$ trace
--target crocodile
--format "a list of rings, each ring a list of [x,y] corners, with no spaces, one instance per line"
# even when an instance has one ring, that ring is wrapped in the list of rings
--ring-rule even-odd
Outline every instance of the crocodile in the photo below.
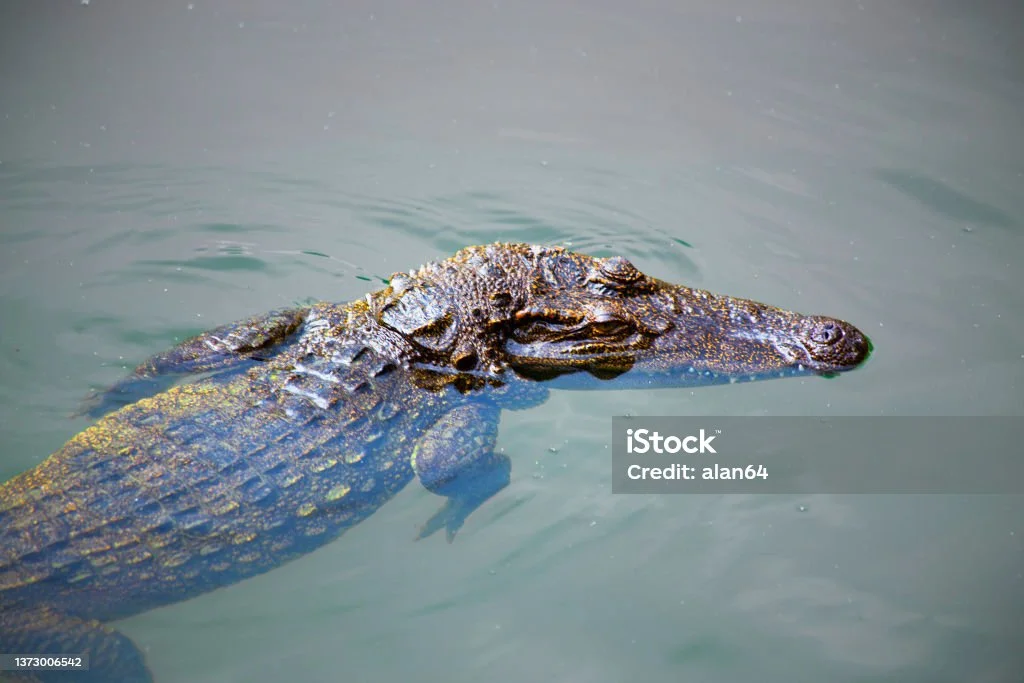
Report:
[[[154,680],[141,650],[108,622],[190,598],[271,570],[328,543],[372,514],[414,479],[444,500],[416,538],[442,531],[450,542],[471,513],[510,483],[511,461],[496,445],[500,411],[541,405],[551,389],[686,387],[781,377],[837,374],[861,366],[872,350],[868,337],[846,321],[804,314],[670,283],[646,275],[621,256],[597,258],[550,246],[496,244],[465,248],[451,257],[390,278],[386,287],[350,304],[319,303],[271,312],[210,330],[152,357],[88,405],[96,421],[41,463],[0,486],[0,653],[89,654],[89,671],[19,673],[25,680],[140,683]]]

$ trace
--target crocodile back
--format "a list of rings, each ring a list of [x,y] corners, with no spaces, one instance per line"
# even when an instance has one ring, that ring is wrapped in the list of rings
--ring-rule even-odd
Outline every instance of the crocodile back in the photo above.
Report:
[[[214,377],[174,388],[120,409],[79,434],[42,464],[0,486],[0,609],[56,601],[69,613],[85,618],[114,619],[184,599],[271,569],[330,541],[374,512],[413,478],[410,460],[416,437],[437,420],[459,393],[422,390],[408,381],[407,372],[369,348],[349,345],[329,354],[291,354],[233,376]]]

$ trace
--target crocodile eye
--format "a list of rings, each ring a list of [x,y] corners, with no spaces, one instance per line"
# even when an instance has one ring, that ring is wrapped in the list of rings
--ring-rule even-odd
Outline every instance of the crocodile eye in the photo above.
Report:
[[[636,282],[644,277],[642,273],[626,258],[619,256],[614,256],[606,259],[601,262],[599,268],[601,274],[608,278],[617,282],[626,283]]]
[[[651,292],[655,287],[655,282],[634,267],[631,262],[622,256],[615,256],[604,259],[597,259],[587,279],[592,290],[602,294],[623,293],[627,295],[647,293]]]

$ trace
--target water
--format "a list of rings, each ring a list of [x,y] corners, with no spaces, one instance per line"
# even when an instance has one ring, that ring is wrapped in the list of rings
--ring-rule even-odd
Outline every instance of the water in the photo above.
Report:
[[[160,7],[101,0],[92,3],[44,2],[2,9],[0,142],[0,478],[36,464],[88,422],[69,418],[88,389],[108,384],[145,356],[207,327],[294,302],[356,299],[392,275],[471,244],[503,239],[565,245],[597,255],[622,254],[654,276],[852,321],[871,336],[877,352],[866,367],[835,381],[791,380],[682,391],[556,394],[542,409],[505,415],[499,444],[515,458],[512,486],[472,517],[454,543],[410,540],[439,502],[416,485],[335,544],[261,578],[118,624],[143,647],[160,681],[361,681],[1019,681],[1024,577],[1020,497],[742,496],[650,497],[610,495],[610,415],[1021,415],[1024,358],[1022,105],[1018,12],[952,3],[741,3],[725,6],[656,2],[548,6],[542,3],[163,3]]]

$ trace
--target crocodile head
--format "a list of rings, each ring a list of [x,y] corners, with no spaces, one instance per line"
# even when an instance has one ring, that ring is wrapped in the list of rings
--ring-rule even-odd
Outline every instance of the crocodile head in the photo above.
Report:
[[[554,247],[500,244],[467,248],[450,258],[392,282],[392,306],[385,305],[381,320],[386,323],[389,316],[405,325],[390,325],[415,343],[434,367],[460,373],[479,372],[495,378],[508,370],[533,379],[555,380],[565,388],[586,388],[612,378],[622,387],[689,386],[804,375],[830,376],[859,367],[871,353],[869,338],[849,323],[828,317],[804,315],[744,299],[725,296],[670,283],[645,275],[623,257],[596,258]]]

